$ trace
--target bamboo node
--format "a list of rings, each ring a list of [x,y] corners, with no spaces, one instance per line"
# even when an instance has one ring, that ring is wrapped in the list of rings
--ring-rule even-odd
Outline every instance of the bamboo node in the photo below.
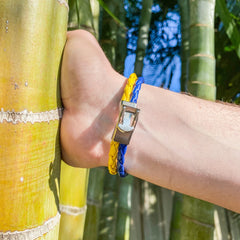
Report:
[[[210,83],[203,82],[199,81],[192,81],[189,83],[193,84],[206,85],[204,86],[214,87],[215,89],[215,85]]]
[[[67,205],[59,204],[59,208],[61,213],[63,213],[74,216],[77,216],[85,213],[87,209],[87,205],[83,206],[84,207],[79,207]]]
[[[190,58],[201,57],[205,57],[210,59],[215,60],[215,57],[213,55],[200,53],[199,54],[195,54],[190,56]]]
[[[0,116],[0,123],[2,123],[5,121],[9,123],[17,124],[18,123],[25,123],[29,122],[33,124],[37,122],[48,122],[55,120],[59,120],[61,117],[62,119],[63,112],[63,108],[56,108],[58,109],[48,111],[35,113],[31,111],[26,110],[26,109],[20,112],[15,112],[14,110],[10,111],[4,111],[3,107],[2,109],[1,107]]]
[[[190,25],[190,28],[195,27],[203,27],[212,28],[212,25],[211,24],[207,24],[198,23]]]
[[[60,221],[60,213],[57,213],[57,215],[51,218],[46,221],[41,225],[35,228],[27,229],[23,231],[19,231],[9,232],[11,231],[5,232],[0,232],[0,240],[33,240],[43,236],[45,234],[54,229]]]

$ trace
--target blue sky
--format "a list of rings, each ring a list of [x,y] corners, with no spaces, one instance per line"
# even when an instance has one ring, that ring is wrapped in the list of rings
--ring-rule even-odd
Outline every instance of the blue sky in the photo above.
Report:
[[[164,68],[169,60],[169,57],[164,58],[164,60],[158,64],[151,64],[145,57],[144,62],[143,75],[145,83],[156,86],[161,86],[169,89],[176,92],[180,92],[181,62],[180,56],[177,53],[172,59],[172,60],[165,70]],[[159,22],[159,26],[158,30],[160,31],[164,30],[167,34],[170,41],[168,42],[169,46],[176,46],[176,40],[173,35],[179,32],[180,21],[180,17],[178,13],[174,12],[169,12],[167,17],[170,19],[165,21],[165,24]],[[134,70],[135,54],[130,54],[126,57],[125,64],[125,69],[124,74],[127,78]],[[154,43],[153,49],[160,48],[158,44],[160,39],[156,39]],[[160,44],[162,45],[165,43],[161,41]],[[132,45],[130,48],[134,48]],[[162,46],[165,47],[167,46]]]

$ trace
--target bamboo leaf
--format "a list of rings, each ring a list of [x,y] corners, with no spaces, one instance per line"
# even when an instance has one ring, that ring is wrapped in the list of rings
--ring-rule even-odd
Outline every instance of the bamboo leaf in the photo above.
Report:
[[[127,29],[124,23],[111,11],[107,5],[103,0],[97,0],[101,6],[112,18],[119,26],[126,30],[127,30]]]
[[[239,58],[240,58],[240,34],[236,24],[227,7],[225,0],[217,0],[216,3],[216,11],[219,15],[224,25],[226,32],[228,36],[235,48],[235,50]]]

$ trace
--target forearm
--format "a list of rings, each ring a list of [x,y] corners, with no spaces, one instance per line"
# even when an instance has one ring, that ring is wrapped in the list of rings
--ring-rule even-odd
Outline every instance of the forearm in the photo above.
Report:
[[[139,121],[127,151],[125,166],[128,173],[156,184],[177,191],[229,208],[240,213],[240,159],[240,109],[187,96],[147,85],[143,85],[139,95],[138,105],[141,109]],[[81,30],[69,33],[63,57],[61,76],[61,84],[62,100],[65,108],[61,124],[61,135],[62,157],[70,165],[80,167],[88,167],[107,166],[111,136],[119,114],[119,105],[126,80],[123,76],[116,73],[111,67],[95,38],[87,32]]]
[[[227,207],[236,211],[240,211],[239,197],[240,177],[239,171],[240,167],[240,150],[239,146],[240,138],[240,109],[236,107],[230,107],[223,104],[219,104],[206,101],[180,94],[173,93],[169,91],[144,85],[140,93],[138,104],[141,109],[140,119],[131,141],[126,158],[126,169],[131,174],[161,186],[168,188]]]

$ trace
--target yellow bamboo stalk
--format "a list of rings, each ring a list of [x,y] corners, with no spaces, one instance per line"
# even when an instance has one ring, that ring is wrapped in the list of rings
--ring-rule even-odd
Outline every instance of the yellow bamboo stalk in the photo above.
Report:
[[[99,38],[99,22],[100,8],[98,0],[90,0],[91,9],[93,18],[93,26],[95,34],[94,34],[97,39]]]
[[[77,240],[82,239],[83,235],[84,227],[86,212],[86,201],[88,181],[88,169],[75,168],[68,165],[62,161],[61,166],[61,181],[60,202],[61,218],[59,240],[68,240],[66,239]]]
[[[57,239],[60,215],[58,211],[60,150],[59,145],[59,119],[61,115],[61,108],[58,81],[59,66],[66,37],[67,17],[68,12],[67,3],[63,0],[51,0],[47,1],[35,0],[1,0],[0,5],[0,113],[0,222],[0,239]]]

